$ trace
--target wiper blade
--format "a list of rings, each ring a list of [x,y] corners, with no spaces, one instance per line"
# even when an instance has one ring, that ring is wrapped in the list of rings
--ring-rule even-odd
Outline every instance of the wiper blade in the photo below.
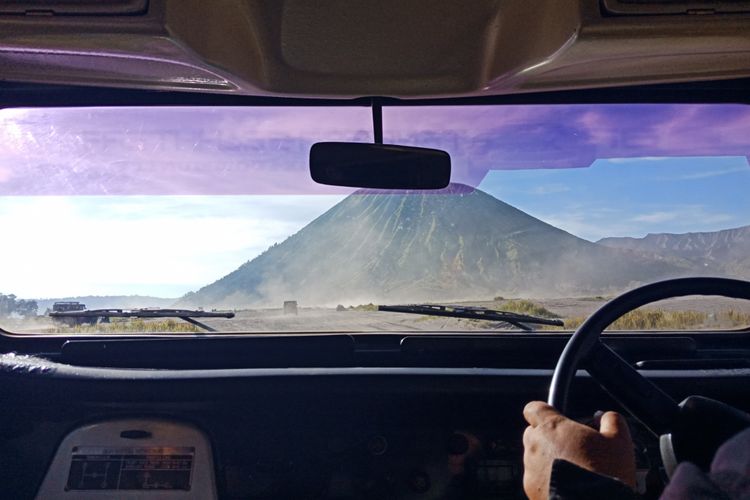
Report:
[[[99,321],[107,321],[111,318],[177,318],[213,333],[217,330],[193,318],[225,318],[229,319],[235,316],[234,312],[228,311],[211,311],[165,308],[144,308],[140,309],[102,309],[71,311],[54,311],[48,313],[49,317],[63,320],[67,318],[71,320],[72,324],[94,324]]]
[[[409,305],[388,305],[378,306],[379,311],[395,312],[449,317],[493,321],[503,322],[525,331],[533,331],[529,324],[536,324],[562,327],[565,323],[560,319],[555,319],[539,317],[480,307],[451,305],[419,304]]]

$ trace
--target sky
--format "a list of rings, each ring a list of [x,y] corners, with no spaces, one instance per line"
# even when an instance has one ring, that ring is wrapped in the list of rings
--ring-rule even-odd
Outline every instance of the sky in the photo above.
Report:
[[[179,108],[0,110],[0,222],[4,243],[0,247],[0,291],[28,298],[128,294],[176,297],[214,281],[305,226],[350,193],[350,189],[321,186],[309,180],[307,157],[311,143],[327,140],[370,141],[370,110],[359,108]],[[750,198],[745,194],[750,183],[750,107],[738,105],[612,105],[388,108],[384,109],[385,142],[444,148],[453,156],[453,181],[473,185],[547,222],[593,242],[607,236],[640,236],[655,232],[711,231],[750,224]]]
[[[498,198],[544,221],[590,241],[596,241],[604,237],[621,236],[642,237],[649,233],[679,233],[712,231],[742,226],[750,224],[750,198],[747,194],[750,183],[750,165],[745,157],[682,157],[678,158],[639,158],[596,160],[591,167],[583,169],[506,170],[489,172],[478,187]]]

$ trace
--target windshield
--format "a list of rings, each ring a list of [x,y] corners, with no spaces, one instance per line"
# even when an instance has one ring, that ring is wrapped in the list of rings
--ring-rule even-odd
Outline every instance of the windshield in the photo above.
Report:
[[[741,105],[518,105],[502,106],[385,107],[383,114],[385,142],[444,149],[452,156],[452,185],[438,192],[356,190],[314,184],[308,170],[309,148],[317,141],[371,141],[371,111],[364,107],[187,107],[8,109],[0,111],[0,220],[4,238],[0,268],[0,326],[8,331],[38,333],[396,331],[558,330],[575,327],[607,299],[637,285],[668,277],[708,275],[750,279],[750,165],[750,107]],[[750,303],[687,297],[646,307],[622,319],[614,328],[672,330],[746,327],[750,322]],[[382,306],[421,306],[415,310],[377,310]],[[503,313],[527,316],[515,320]]]

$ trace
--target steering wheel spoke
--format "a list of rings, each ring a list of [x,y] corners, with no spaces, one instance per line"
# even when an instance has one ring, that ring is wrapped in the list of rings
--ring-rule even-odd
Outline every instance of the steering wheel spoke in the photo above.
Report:
[[[606,328],[623,315],[646,304],[669,298],[693,295],[711,295],[750,300],[750,282],[723,278],[694,277],[669,280],[649,284],[623,294],[604,305],[583,323],[570,339],[560,356],[551,381],[548,402],[562,413],[566,412],[571,383],[578,368],[585,368],[604,389],[634,417],[662,439],[663,461],[670,471],[681,459],[688,459],[697,464],[706,465],[715,451],[730,434],[750,425],[750,416],[719,403],[690,398],[679,405],[667,394],[647,379],[626,361],[600,341],[600,335]],[[714,428],[722,430],[717,433],[705,433],[706,422],[714,422]],[[703,439],[696,440],[695,435],[702,435]]]
[[[668,432],[672,427],[679,410],[678,403],[658,387],[640,374],[634,367],[603,343],[597,342],[587,357],[583,366],[599,384],[636,418],[657,436]]]

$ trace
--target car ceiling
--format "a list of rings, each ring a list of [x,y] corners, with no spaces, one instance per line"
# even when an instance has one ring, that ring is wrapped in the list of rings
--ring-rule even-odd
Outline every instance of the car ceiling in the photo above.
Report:
[[[613,0],[470,0],[268,0],[10,0],[0,7],[0,77],[3,81],[269,96],[343,98],[379,96],[410,98],[492,96],[544,91],[724,79],[750,76],[750,5],[746,2]]]

